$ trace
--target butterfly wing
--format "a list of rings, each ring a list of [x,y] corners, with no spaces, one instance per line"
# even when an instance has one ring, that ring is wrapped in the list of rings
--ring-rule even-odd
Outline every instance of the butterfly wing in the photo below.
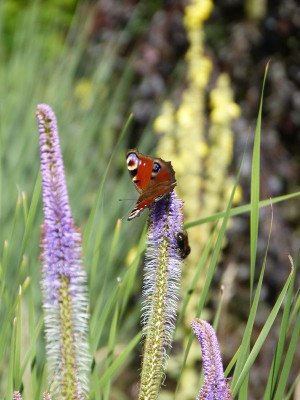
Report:
[[[130,220],[138,216],[139,216],[140,212],[155,202],[159,201],[160,200],[168,193],[172,190],[176,184],[175,182],[174,184],[167,186],[161,186],[158,190],[156,187],[155,193],[153,196],[151,193],[147,194],[142,194],[139,198],[136,206],[129,215],[128,220]]]
[[[175,173],[172,167],[171,162],[167,162],[159,158],[153,158],[145,156],[135,150],[129,150],[127,153],[127,164],[129,172],[132,178],[132,180],[140,194],[138,201],[136,206],[127,219],[130,220],[138,216],[143,209],[150,206],[154,202],[159,201],[161,198],[172,190],[176,184]]]
[[[132,181],[139,193],[143,193],[145,191],[149,184],[151,177],[154,162],[152,158],[145,156],[141,154],[136,150],[129,150],[126,155],[127,167],[131,177]]]

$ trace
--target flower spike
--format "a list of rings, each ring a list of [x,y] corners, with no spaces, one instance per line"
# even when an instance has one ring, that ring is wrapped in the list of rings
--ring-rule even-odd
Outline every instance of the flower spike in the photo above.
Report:
[[[201,345],[203,362],[204,378],[204,383],[196,400],[232,400],[231,392],[225,379],[219,346],[215,332],[212,326],[204,320],[194,319],[191,325],[196,336]]]
[[[13,394],[13,400],[22,400],[22,397],[19,391],[14,391]]]
[[[47,104],[39,104],[36,111],[40,140],[41,171],[42,175],[44,220],[42,239],[42,285],[44,298],[43,307],[45,311],[46,343],[47,355],[52,379],[51,392],[55,398],[56,393],[62,399],[84,399],[87,395],[88,382],[87,375],[89,368],[90,358],[87,339],[88,326],[86,277],[81,258],[81,237],[74,224],[69,203],[55,114]]]
[[[139,396],[140,400],[156,399],[159,391],[164,374],[167,348],[171,346],[172,337],[175,325],[179,282],[181,275],[182,258],[179,251],[176,238],[178,233],[183,231],[182,201],[178,199],[175,190],[150,207],[149,228],[147,242],[143,294],[145,298],[143,306],[143,316],[142,320],[145,339],[143,362]]]

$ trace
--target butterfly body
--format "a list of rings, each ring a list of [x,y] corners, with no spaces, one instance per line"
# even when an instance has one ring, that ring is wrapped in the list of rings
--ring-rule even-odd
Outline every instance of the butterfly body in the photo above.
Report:
[[[176,184],[175,173],[170,162],[166,162],[160,158],[153,158],[142,154],[135,150],[128,150],[126,157],[128,171],[129,171],[132,181],[140,195],[137,201],[136,207],[133,209],[128,218],[130,220],[138,216],[142,210],[150,206],[155,202],[160,200],[174,188]]]
[[[184,259],[190,254],[191,250],[190,245],[189,247],[188,235],[186,231],[181,231],[183,232],[178,232],[176,235],[177,244],[177,248],[178,252],[182,259]]]

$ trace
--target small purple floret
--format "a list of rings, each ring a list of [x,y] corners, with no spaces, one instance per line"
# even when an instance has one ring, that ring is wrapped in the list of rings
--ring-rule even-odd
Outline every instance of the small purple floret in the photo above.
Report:
[[[204,383],[196,400],[232,400],[231,391],[224,376],[222,361],[219,346],[215,332],[212,326],[204,320],[194,319],[191,325],[198,340],[201,345],[203,362],[204,378]]]
[[[13,394],[13,400],[22,400],[22,397],[19,391],[14,391]]]

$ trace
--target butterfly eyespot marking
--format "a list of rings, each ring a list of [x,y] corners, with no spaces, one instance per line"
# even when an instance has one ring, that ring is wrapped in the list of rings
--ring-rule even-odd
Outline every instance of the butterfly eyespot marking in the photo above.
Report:
[[[127,157],[127,166],[129,171],[131,171],[137,169],[138,165],[139,165],[140,161],[135,153],[129,153]]]
[[[156,162],[155,161],[153,167],[152,172],[157,173],[158,173],[161,168],[159,164]]]

